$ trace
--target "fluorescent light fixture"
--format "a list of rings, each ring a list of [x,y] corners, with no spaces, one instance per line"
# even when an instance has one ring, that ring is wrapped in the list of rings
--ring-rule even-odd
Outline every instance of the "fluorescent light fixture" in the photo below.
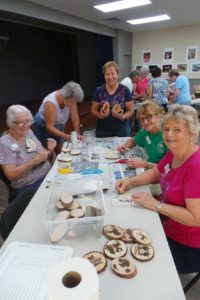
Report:
[[[94,6],[94,8],[98,9],[104,12],[109,12],[114,11],[121,10],[133,7],[141,6],[144,5],[151,4],[151,1],[147,0],[121,0],[123,1],[118,1],[112,2],[105,4]]]
[[[168,15],[164,14],[164,15],[157,16],[144,18],[129,20],[127,22],[133,25],[143,24],[146,23],[155,22],[167,20],[171,19]]]

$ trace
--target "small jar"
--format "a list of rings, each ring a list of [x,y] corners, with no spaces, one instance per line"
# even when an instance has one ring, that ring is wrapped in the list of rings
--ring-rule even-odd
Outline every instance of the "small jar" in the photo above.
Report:
[[[77,133],[74,131],[72,131],[71,134],[71,146],[72,150],[73,150],[77,149],[78,143]]]

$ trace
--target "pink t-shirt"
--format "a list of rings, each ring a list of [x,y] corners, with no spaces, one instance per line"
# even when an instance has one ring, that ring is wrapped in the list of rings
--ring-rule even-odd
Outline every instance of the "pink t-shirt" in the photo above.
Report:
[[[139,94],[137,95],[145,94],[148,86],[149,80],[149,79],[145,77],[146,78],[138,80],[136,86],[135,93]]]
[[[180,167],[171,170],[171,166],[173,158],[173,154],[170,152],[167,153],[162,160],[158,163],[157,168],[161,174],[161,178],[160,182],[161,184],[162,194],[159,200],[166,203],[182,207],[186,207],[185,199],[196,199],[200,199],[200,186],[199,182],[200,174],[200,147],[198,150],[187,159]],[[200,248],[200,227],[196,227],[184,225],[173,220],[165,216],[164,219],[163,226],[167,237],[172,239],[181,244],[192,247],[196,248]]]

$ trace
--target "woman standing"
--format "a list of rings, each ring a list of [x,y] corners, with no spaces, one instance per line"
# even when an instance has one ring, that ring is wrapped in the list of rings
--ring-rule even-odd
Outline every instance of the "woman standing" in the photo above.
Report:
[[[162,192],[159,201],[153,197],[148,193],[140,193],[132,195],[133,201],[153,211],[157,211],[162,217],[163,221],[163,225],[168,241],[177,269],[178,273],[192,273],[200,270],[200,188],[199,184],[200,172],[200,149],[196,144],[199,135],[200,127],[196,110],[189,106],[175,104],[170,106],[169,111],[164,117],[162,123],[162,129],[164,141],[168,147],[169,151],[156,167],[128,180],[121,180],[116,183],[116,189],[122,192],[132,187],[136,186],[160,181]]]
[[[175,91],[171,102],[176,102],[177,104],[186,105],[190,105],[191,101],[190,88],[189,82],[186,76],[180,75],[180,73],[176,70],[174,69],[169,71],[168,75],[171,82],[175,82]]]
[[[103,67],[103,72],[106,83],[96,88],[92,98],[92,104],[91,111],[93,115],[97,118],[96,129],[96,136],[98,137],[121,136],[130,136],[131,128],[130,129],[129,119],[133,114],[134,110],[132,98],[131,94],[128,88],[123,85],[119,83],[119,72],[117,64],[113,61],[111,61],[106,63]]]
[[[82,102],[84,95],[82,90],[79,84],[72,81],[70,81],[59,90],[53,92],[45,97],[40,107],[38,112],[34,118],[34,124],[33,131],[36,136],[40,141],[44,147],[46,147],[48,138],[53,138],[57,141],[58,147],[58,152],[62,145],[65,140],[70,141],[70,136],[64,132],[65,126],[70,117],[71,118],[75,132],[80,133],[80,122],[78,113],[77,108],[77,102]]]

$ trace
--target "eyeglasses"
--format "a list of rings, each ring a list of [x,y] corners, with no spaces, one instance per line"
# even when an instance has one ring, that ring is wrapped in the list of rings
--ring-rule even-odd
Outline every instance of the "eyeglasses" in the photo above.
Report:
[[[144,122],[145,120],[150,121],[151,121],[153,117],[155,114],[151,114],[149,115],[148,115],[144,117],[140,117],[140,122]]]
[[[30,126],[34,123],[33,122],[32,120],[28,120],[26,121],[18,121],[20,122],[14,121],[13,123],[18,125],[20,127],[26,126],[24,125]]]

